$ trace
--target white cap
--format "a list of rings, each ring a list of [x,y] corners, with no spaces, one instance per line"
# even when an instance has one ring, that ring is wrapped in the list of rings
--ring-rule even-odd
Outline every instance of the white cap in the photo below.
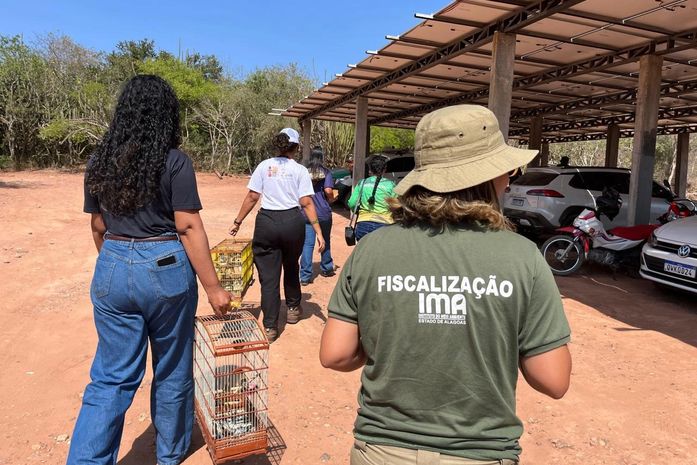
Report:
[[[299,134],[295,129],[291,128],[284,128],[284,129],[280,131],[280,133],[285,134],[289,137],[289,142],[299,144],[300,142],[299,138]]]

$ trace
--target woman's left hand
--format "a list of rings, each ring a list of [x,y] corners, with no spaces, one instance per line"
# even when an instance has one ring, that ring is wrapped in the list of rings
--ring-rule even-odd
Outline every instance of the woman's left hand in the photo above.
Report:
[[[233,224],[229,229],[229,234],[233,236],[235,236],[239,230],[240,226],[239,224],[233,223]]]
[[[317,234],[317,240],[318,250],[321,254],[325,249],[325,243],[324,239],[321,234]]]

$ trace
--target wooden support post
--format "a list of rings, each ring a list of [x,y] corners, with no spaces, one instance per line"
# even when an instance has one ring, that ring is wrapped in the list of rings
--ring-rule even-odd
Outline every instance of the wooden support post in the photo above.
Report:
[[[547,142],[543,142],[541,146],[540,153],[540,166],[548,166],[549,164],[549,143]]]
[[[303,121],[301,130],[302,130],[301,140],[302,144],[302,162],[309,160],[310,154],[312,149],[311,144],[312,120],[307,120]]]
[[[507,141],[508,137],[511,109],[512,87],[514,76],[516,34],[496,32],[494,35],[491,68],[491,76],[489,92],[488,108],[496,115],[503,136]]]
[[[353,175],[352,178],[354,186],[365,177],[365,160],[367,155],[368,149],[367,145],[369,136],[368,115],[368,99],[365,97],[358,97],[356,108],[355,131]]]
[[[628,225],[649,224],[655,158],[656,138],[662,69],[662,56],[646,55],[640,58],[640,66],[636,108],[635,129],[633,142],[632,159],[628,212]]]
[[[606,153],[605,162],[605,167],[617,167],[618,165],[619,142],[620,138],[620,127],[616,124],[610,124],[607,129]]]
[[[682,133],[677,136],[676,163],[673,187],[677,196],[681,198],[686,197],[687,189],[688,159],[689,154],[690,134],[688,133]]]
[[[541,150],[542,146],[542,139],[543,119],[541,116],[537,116],[531,119],[528,146],[529,149],[534,150]],[[542,154],[538,153],[534,159],[530,162],[529,166],[533,167],[537,167],[541,166],[541,162]]]

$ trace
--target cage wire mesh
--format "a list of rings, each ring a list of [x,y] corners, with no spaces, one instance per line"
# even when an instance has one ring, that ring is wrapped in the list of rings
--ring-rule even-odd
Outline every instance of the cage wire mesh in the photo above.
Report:
[[[254,316],[246,311],[237,311],[223,317],[209,316],[196,317],[194,359],[195,399],[197,416],[214,462],[260,453],[265,453],[268,441],[268,342],[261,327]]]

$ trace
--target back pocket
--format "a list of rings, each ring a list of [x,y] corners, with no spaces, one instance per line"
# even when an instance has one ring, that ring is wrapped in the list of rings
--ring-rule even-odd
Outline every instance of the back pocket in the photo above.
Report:
[[[176,263],[163,266],[156,266],[149,270],[153,286],[159,298],[166,299],[170,299],[178,297],[186,293],[189,288],[189,281],[186,271],[187,261],[182,259],[181,254],[175,254],[177,261]]]
[[[91,291],[93,298],[103,298],[109,294],[113,273],[116,263],[108,261],[98,258],[96,264],[91,286]]]

